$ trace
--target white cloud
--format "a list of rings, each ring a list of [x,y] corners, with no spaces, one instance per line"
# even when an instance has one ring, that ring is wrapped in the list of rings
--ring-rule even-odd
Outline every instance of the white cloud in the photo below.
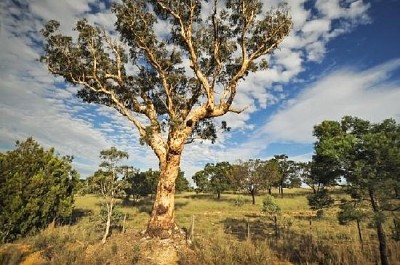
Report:
[[[377,122],[387,118],[393,118],[400,119],[400,84],[387,82],[391,72],[400,68],[400,58],[369,69],[361,71],[349,68],[335,71],[312,84],[310,88],[304,90],[295,98],[291,100],[277,113],[268,120],[266,125],[258,132],[272,140],[278,141],[304,143],[311,143],[315,140],[312,135],[313,126],[327,119],[335,120],[339,120],[345,115],[352,115],[372,121]]]
[[[0,146],[10,146],[10,142],[32,136],[47,146],[55,146],[56,150],[64,154],[74,154],[77,158],[76,167],[86,173],[97,167],[99,150],[115,145],[131,155],[130,162],[143,168],[157,167],[157,161],[151,150],[147,147],[140,146],[135,128],[115,111],[104,107],[95,108],[82,103],[72,95],[76,93],[77,88],[56,89],[54,85],[60,82],[60,78],[53,78],[37,60],[40,55],[40,49],[37,45],[41,39],[39,31],[47,20],[54,19],[61,21],[61,30],[68,34],[76,34],[72,30],[77,19],[87,17],[90,23],[95,23],[108,30],[112,29],[115,18],[99,0],[70,0],[66,1],[40,0],[27,1],[26,6],[17,6],[15,1],[6,1],[0,3],[1,12],[0,49],[0,110],[1,114],[0,129]],[[305,0],[288,0],[294,24],[291,34],[282,44],[280,49],[270,56],[271,69],[250,75],[240,85],[235,103],[238,108],[249,107],[242,115],[230,114],[223,117],[233,129],[235,135],[250,134],[256,125],[249,122],[254,113],[286,99],[287,93],[281,89],[283,85],[294,80],[305,68],[305,63],[311,61],[321,61],[326,55],[326,46],[329,40],[350,31],[354,26],[368,21],[367,10],[369,6],[362,1],[353,1],[345,6],[338,5],[339,1],[317,1],[316,12],[304,9]],[[203,162],[214,162],[220,160],[234,161],[238,158],[248,158],[256,156],[266,144],[265,138],[261,138],[243,143],[228,135],[220,135],[216,146],[208,143],[186,146],[181,166],[189,175],[203,166]],[[89,4],[98,5],[101,13],[92,14]],[[98,119],[105,120],[106,124],[102,127],[95,124]],[[161,32],[166,26],[159,22],[156,31]],[[276,7],[280,1],[263,1]],[[282,134],[281,138],[293,140],[294,136]],[[278,114],[289,118],[291,113],[286,114],[282,111]],[[299,101],[294,101],[290,106],[295,107],[299,105]],[[337,27],[332,27],[334,21],[339,22]],[[358,95],[361,90],[355,90],[353,95]],[[304,138],[304,133],[299,133],[299,138]],[[263,128],[270,134],[276,133]],[[277,123],[283,129],[285,124]],[[300,125],[300,131],[307,131]],[[228,139],[231,145],[227,147]]]

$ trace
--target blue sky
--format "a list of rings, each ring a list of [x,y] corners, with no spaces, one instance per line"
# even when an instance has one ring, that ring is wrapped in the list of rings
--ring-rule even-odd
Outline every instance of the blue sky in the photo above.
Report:
[[[260,158],[267,159],[276,154],[286,153],[292,160],[307,161],[312,157],[314,139],[312,135],[313,126],[327,119],[339,120],[343,115],[353,115],[376,122],[390,117],[400,121],[400,8],[400,0],[316,0],[312,1],[288,0],[294,24],[291,34],[269,58],[270,69],[249,76],[240,85],[235,107],[249,107],[241,115],[231,114],[223,117],[233,129],[230,133],[220,134],[216,144],[205,142],[192,144],[185,147],[181,166],[188,178],[208,162],[227,161],[233,162],[238,159]],[[37,61],[41,51],[39,31],[47,20],[54,19],[61,21],[63,32],[73,34],[72,29],[76,20],[85,16],[90,22],[111,30],[115,19],[109,8],[109,3],[101,0],[3,0],[0,5],[0,152],[13,149],[16,141],[32,136],[46,147],[54,146],[60,154],[75,155],[74,165],[84,178],[95,171],[99,163],[99,151],[113,146],[129,152],[130,158],[128,163],[141,169],[157,168],[158,163],[153,153],[147,146],[140,146],[135,128],[115,111],[106,107],[85,104],[74,96],[78,88],[63,83],[62,79],[51,76],[43,65]],[[264,1],[266,5],[275,5],[281,1]]]

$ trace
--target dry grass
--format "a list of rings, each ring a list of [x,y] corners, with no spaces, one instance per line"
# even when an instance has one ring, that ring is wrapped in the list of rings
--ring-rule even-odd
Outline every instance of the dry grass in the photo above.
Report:
[[[129,215],[126,224],[127,232],[123,235],[116,229],[105,245],[99,244],[102,232],[97,230],[92,217],[100,213],[101,201],[98,197],[89,195],[76,198],[76,209],[78,220],[72,225],[46,229],[39,234],[22,240],[16,244],[0,246],[0,264],[59,264],[160,264],[161,261],[154,258],[155,253],[172,246],[166,253],[179,253],[173,259],[179,259],[178,264],[341,264],[375,264],[379,259],[375,230],[369,228],[367,223],[362,223],[362,230],[365,242],[364,247],[360,244],[355,224],[344,226],[337,224],[336,215],[338,209],[334,207],[325,211],[325,216],[321,219],[316,219],[315,212],[309,210],[305,196],[312,191],[304,189],[285,190],[284,198],[275,198],[283,212],[278,216],[279,236],[276,237],[272,220],[261,214],[263,195],[256,197],[256,205],[251,205],[251,197],[245,194],[223,194],[221,200],[217,200],[215,196],[206,194],[183,193],[176,196],[176,221],[178,226],[189,232],[194,218],[194,233],[192,249],[178,247],[172,242],[158,242],[141,239],[139,232],[145,229],[152,203],[151,197],[137,202],[119,202],[118,210]],[[389,245],[391,264],[399,264],[400,256],[400,243],[389,239]],[[238,208],[238,201],[245,203]]]

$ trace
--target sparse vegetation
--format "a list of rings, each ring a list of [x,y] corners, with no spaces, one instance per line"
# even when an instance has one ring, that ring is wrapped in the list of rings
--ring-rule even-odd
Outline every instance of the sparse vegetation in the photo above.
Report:
[[[213,195],[188,192],[178,194],[176,200],[176,217],[178,226],[189,233],[193,215],[195,224],[191,245],[175,246],[172,240],[162,241],[155,243],[154,239],[143,239],[141,233],[144,229],[153,200],[149,197],[143,198],[133,206],[124,206],[122,197],[117,203],[121,213],[128,213],[126,233],[123,233],[118,229],[111,230],[111,235],[104,246],[100,242],[103,232],[95,229],[90,221],[91,216],[98,214],[101,209],[101,198],[90,195],[76,197],[76,209],[75,213],[78,217],[74,225],[66,226],[50,227],[35,236],[26,238],[0,247],[0,264],[17,264],[25,260],[36,260],[33,264],[104,264],[111,262],[121,264],[159,264],[153,256],[161,247],[171,247],[167,253],[177,252],[173,264],[331,264],[373,264],[379,261],[378,241],[373,229],[365,222],[361,222],[364,244],[364,249],[360,243],[356,225],[341,226],[337,221],[337,215],[340,210],[339,206],[327,208],[323,219],[316,219],[316,211],[309,209],[306,196],[313,193],[311,189],[287,189],[283,198],[275,197],[274,202],[281,210],[277,223],[279,230],[279,237],[275,236],[274,221],[264,217],[262,211],[264,200],[272,197],[267,194],[260,194],[261,200],[253,206],[251,196],[226,193],[219,201]],[[393,239],[388,238],[389,259],[393,265],[400,258],[400,243]],[[347,195],[339,190],[332,196],[337,200]],[[234,203],[240,195],[244,205],[238,208]],[[273,194],[277,194],[278,190],[272,189]]]

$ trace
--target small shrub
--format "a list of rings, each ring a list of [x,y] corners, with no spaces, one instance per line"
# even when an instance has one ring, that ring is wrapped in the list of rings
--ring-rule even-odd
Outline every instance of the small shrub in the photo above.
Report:
[[[322,219],[324,216],[324,210],[323,209],[319,209],[318,211],[317,209],[316,215],[317,219]]]
[[[245,203],[245,202],[244,198],[240,195],[235,199],[234,204],[235,206],[240,207],[244,205]]]

